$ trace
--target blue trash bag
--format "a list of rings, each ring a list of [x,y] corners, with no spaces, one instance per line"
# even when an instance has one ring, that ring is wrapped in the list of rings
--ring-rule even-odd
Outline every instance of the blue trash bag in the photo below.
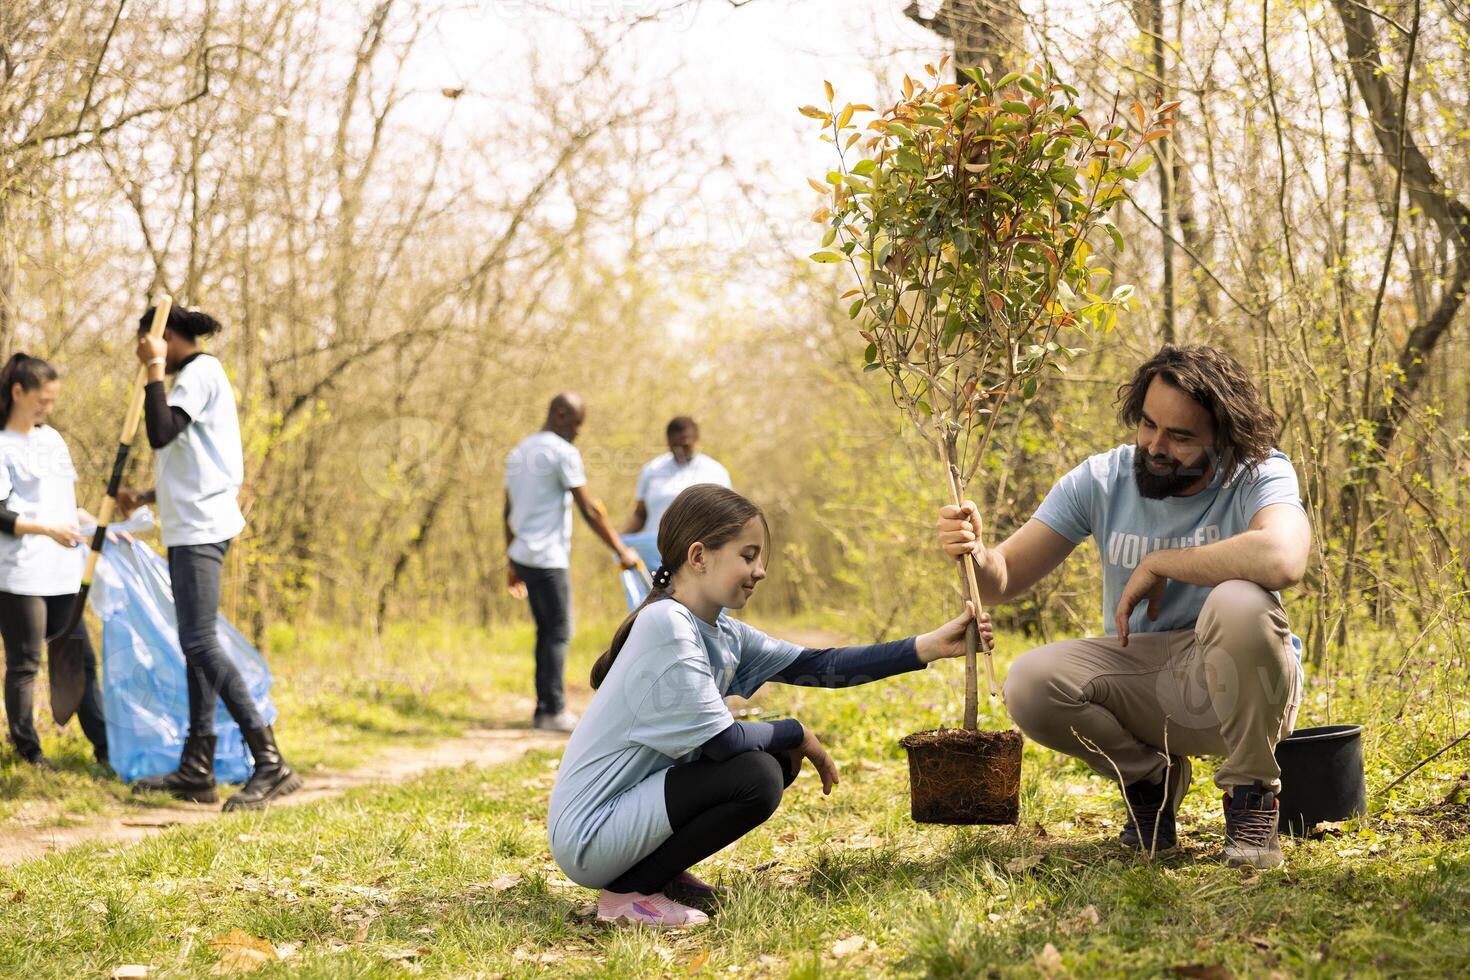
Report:
[[[184,661],[178,639],[176,616],[166,560],[145,543],[107,542],[97,565],[89,595],[92,608],[102,623],[102,688],[111,766],[125,782],[171,772],[177,768],[188,727],[188,693]],[[272,724],[278,713],[269,695],[272,674],[256,649],[221,614],[217,621],[218,639],[228,658],[240,671],[265,723]],[[244,783],[253,769],[240,729],[222,705],[217,703],[215,773],[219,782]],[[150,514],[137,514],[119,529],[141,530],[152,524]]]
[[[649,582],[646,576],[657,570],[662,562],[656,547],[656,532],[639,532],[620,536],[624,544],[636,551],[644,562],[646,569],[620,569],[620,579],[629,611],[636,608],[648,594]]]

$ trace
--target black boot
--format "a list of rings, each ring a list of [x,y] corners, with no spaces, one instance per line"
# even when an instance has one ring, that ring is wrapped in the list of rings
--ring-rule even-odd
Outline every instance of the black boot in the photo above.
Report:
[[[243,788],[225,802],[223,809],[227,811],[239,809],[257,809],[265,807],[275,798],[294,792],[302,786],[302,779],[283,760],[276,745],[271,727],[267,726],[256,730],[243,730],[243,734],[254,760],[254,769],[250,778]]]
[[[216,739],[213,735],[196,735],[192,733],[186,739],[177,770],[166,775],[139,779],[133,785],[133,792],[151,791],[164,792],[182,800],[200,803],[215,803],[218,799],[214,775],[214,759]]]

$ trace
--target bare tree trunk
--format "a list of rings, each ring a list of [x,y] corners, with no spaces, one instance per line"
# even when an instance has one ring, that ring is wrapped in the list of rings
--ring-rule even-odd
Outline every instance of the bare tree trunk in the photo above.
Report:
[[[960,73],[961,68],[981,68],[988,76],[1026,67],[1022,62],[1025,54],[1024,21],[1018,0],[945,0],[933,17],[924,17],[917,3],[910,3],[903,13],[911,19],[933,31],[953,44],[956,79],[960,84],[967,80]]]
[[[1163,344],[1174,344],[1176,339],[1173,219],[1174,171],[1172,138],[1165,136],[1157,142],[1155,152],[1158,162],[1161,238],[1162,292],[1161,332]],[[1149,0],[1147,32],[1151,35],[1152,65],[1161,98],[1168,99],[1167,70],[1164,36],[1164,15],[1163,0]]]
[[[8,190],[0,187],[0,359],[8,358],[12,349],[15,318],[16,252],[12,241],[11,208]]]
[[[1406,412],[1424,378],[1434,352],[1464,302],[1470,282],[1470,207],[1454,196],[1430,164],[1407,129],[1405,107],[1380,58],[1376,24],[1369,13],[1356,0],[1332,0],[1343,24],[1352,74],[1373,123],[1373,131],[1387,162],[1392,166],[1410,200],[1436,225],[1442,238],[1453,245],[1452,273],[1435,306],[1412,327],[1397,356],[1397,373],[1388,397],[1371,412],[1378,452],[1386,451],[1393,441]],[[1411,53],[1419,30],[1419,3],[1415,4],[1414,22],[1407,39]],[[1372,317],[1378,317],[1381,293]]]

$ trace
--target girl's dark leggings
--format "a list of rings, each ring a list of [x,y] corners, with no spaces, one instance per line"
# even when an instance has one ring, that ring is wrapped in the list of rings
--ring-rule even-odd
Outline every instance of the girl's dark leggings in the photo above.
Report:
[[[10,737],[19,755],[31,762],[41,757],[41,748],[33,718],[34,685],[48,631],[59,628],[69,616],[75,595],[38,597],[0,592],[0,633],[3,637],[6,667],[4,685],[4,698]],[[71,635],[54,641],[58,643],[75,642],[82,649],[85,672],[85,689],[77,714],[84,732],[93,745],[99,762],[107,759],[107,741],[102,702],[97,679],[97,666],[84,621],[80,621]]]
[[[674,835],[605,888],[614,892],[651,894],[662,891],[676,876],[735,841],[766,821],[777,809],[785,789],[795,777],[785,753],[780,757],[763,751],[751,751],[721,762],[702,760],[673,766],[666,774],[665,801]]]

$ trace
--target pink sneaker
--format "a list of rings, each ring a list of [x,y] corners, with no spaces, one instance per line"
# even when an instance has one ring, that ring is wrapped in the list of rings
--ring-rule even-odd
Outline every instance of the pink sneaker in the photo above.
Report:
[[[599,895],[597,921],[618,924],[639,925],[659,929],[687,928],[707,924],[710,920],[705,913],[675,901],[663,894],[619,893],[603,889]]]

